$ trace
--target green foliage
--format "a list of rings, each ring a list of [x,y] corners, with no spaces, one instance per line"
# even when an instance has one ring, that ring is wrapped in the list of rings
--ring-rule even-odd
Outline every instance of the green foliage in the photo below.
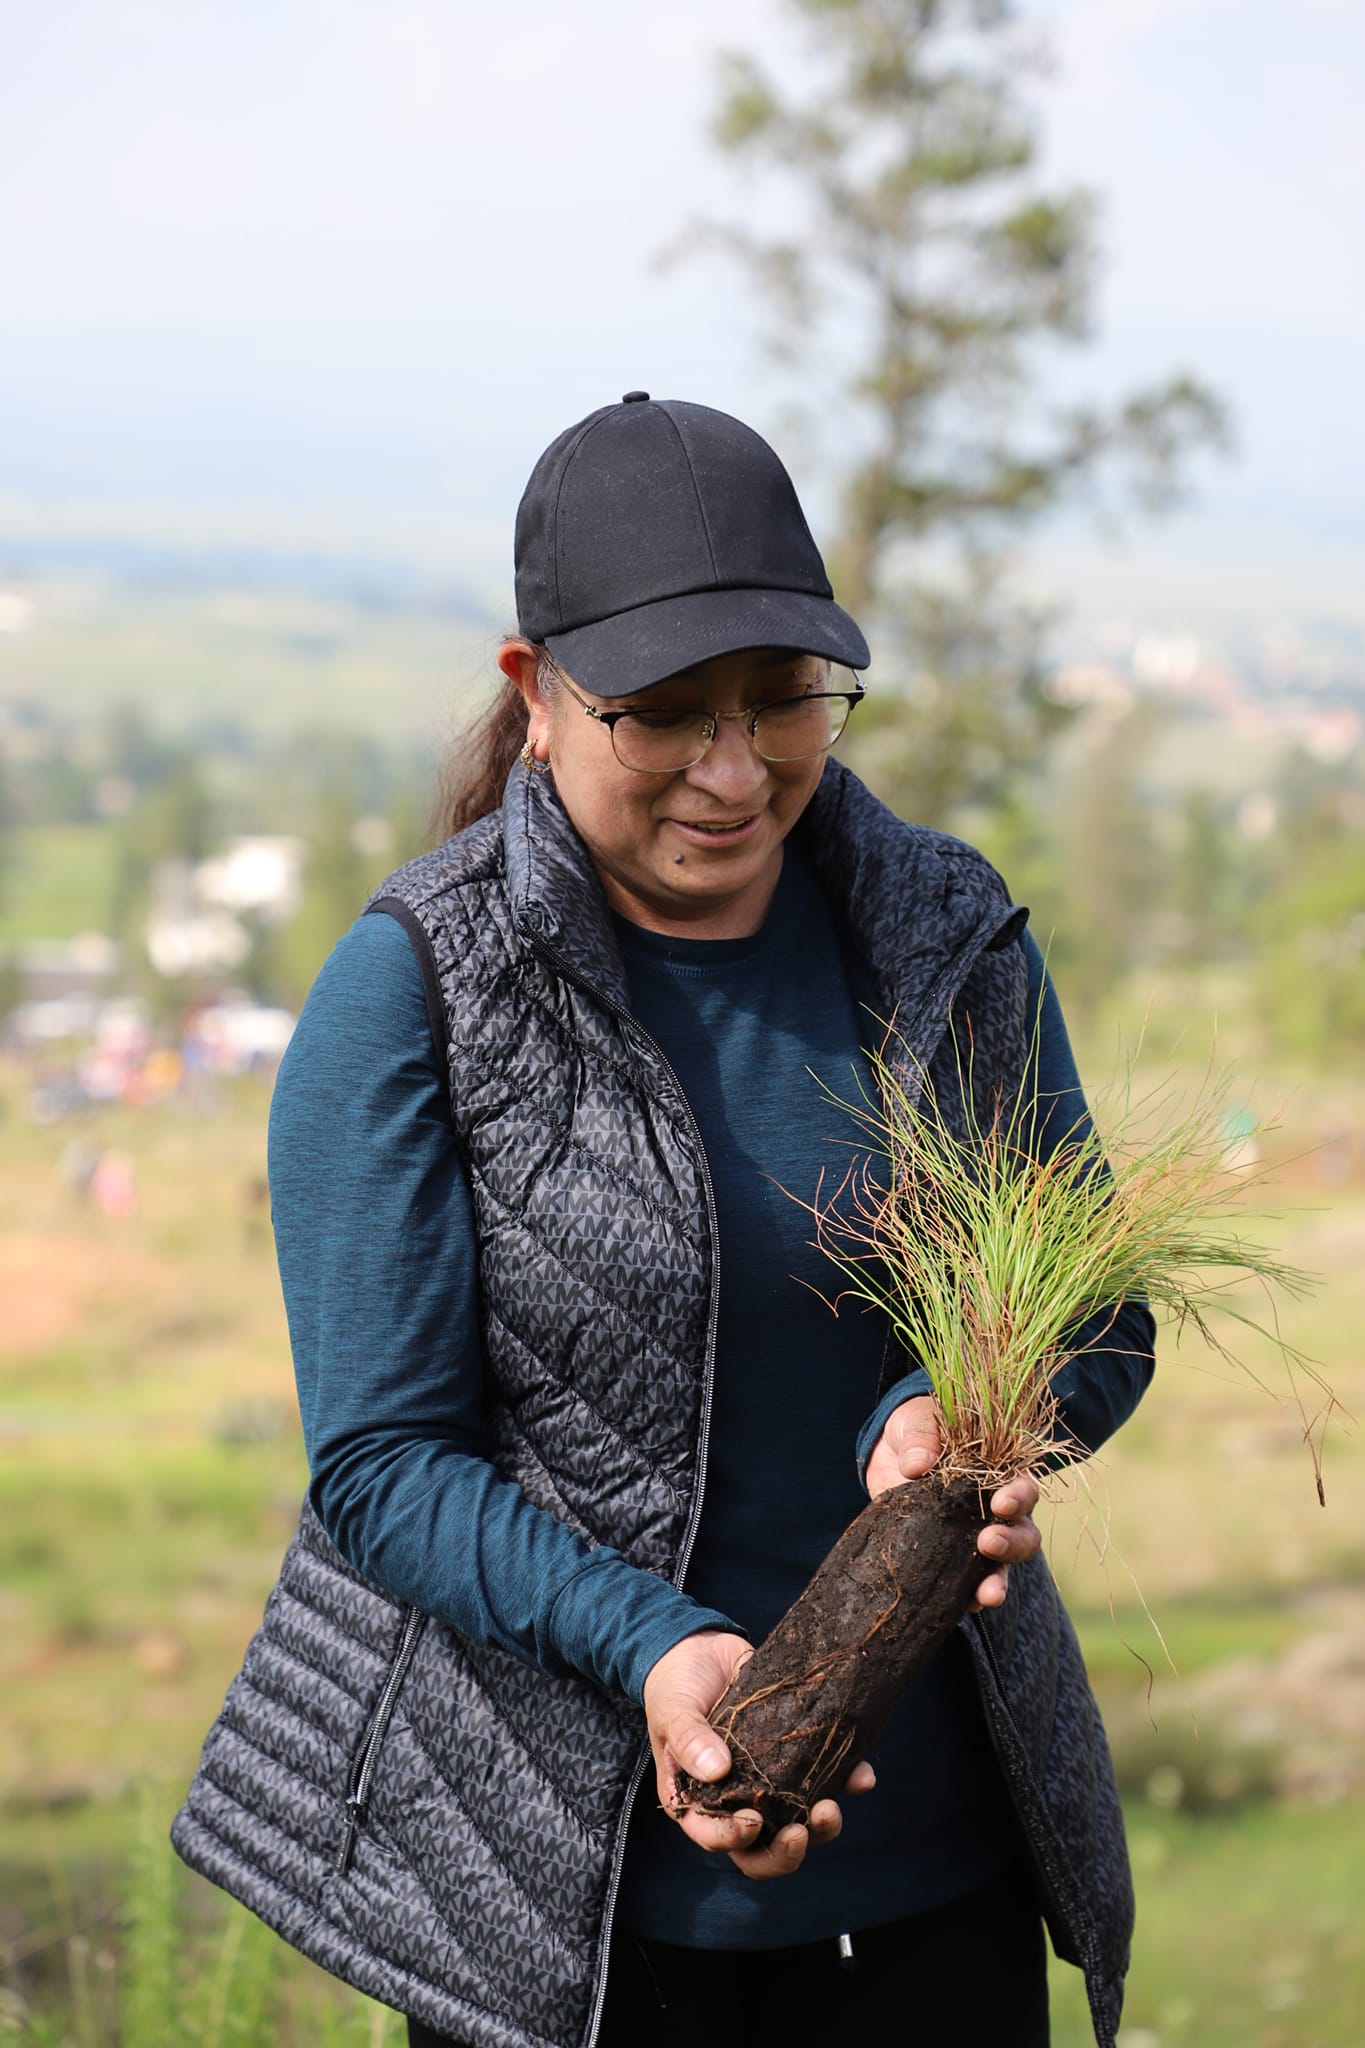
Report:
[[[1122,717],[1088,720],[1079,736],[1066,803],[1055,826],[1064,878],[1065,932],[1052,960],[1072,1018],[1084,1023],[1100,1015],[1148,932],[1151,909],[1157,897],[1159,861],[1150,805],[1138,778],[1163,722],[1158,706],[1141,701]]]
[[[1317,849],[1269,900],[1258,918],[1257,978],[1259,999],[1280,1045],[1320,1058],[1339,1053],[1354,1057],[1365,1040],[1365,841],[1358,839],[1333,850]]]
[[[1355,1904],[1365,1883],[1365,1833],[1334,1808],[1286,1810],[1249,1804],[1230,1819],[1138,1804],[1129,1808],[1130,1836],[1139,1902],[1138,1927],[1121,2039],[1159,2048],[1355,2048],[1365,1992],[1365,1948]],[[1094,2037],[1079,1975],[1056,1963],[1051,1974],[1054,2048],[1093,2048]]]
[[[217,839],[217,819],[204,763],[190,750],[177,750],[158,775],[114,826],[108,926],[113,935],[124,941],[134,940],[145,913],[153,873],[165,862],[188,864],[205,858]]]
[[[156,2043],[181,2036],[176,1979],[179,1938],[176,1923],[175,1871],[151,1788],[145,1786],[140,1800],[138,1826],[129,1855],[119,2009],[120,2035],[129,2043]]]
[[[0,935],[10,944],[109,929],[110,908],[111,829],[103,824],[48,823],[15,829],[8,849],[5,891],[0,901]]]
[[[142,791],[154,786],[163,776],[174,751],[168,747],[165,735],[156,731],[144,709],[125,700],[110,707],[103,721],[103,750],[105,772],[127,782],[134,791]]]
[[[1324,770],[1301,756],[1288,763],[1282,782],[1283,828],[1271,852],[1269,885],[1251,920],[1258,999],[1277,1043],[1323,1062],[1339,1054],[1354,1060],[1365,1037],[1365,795],[1347,769]]]
[[[1172,1703],[1156,1721],[1144,1700],[1131,1703],[1122,1714],[1109,1714],[1107,1729],[1119,1789],[1127,1800],[1145,1800],[1163,1810],[1199,1814],[1229,1813],[1273,1799],[1281,1757],[1278,1744],[1250,1739],[1205,1710],[1195,1720],[1188,1708]]]
[[[980,558],[972,565],[969,597],[927,585],[905,595],[897,614],[884,618],[883,642],[900,663],[900,684],[892,691],[872,690],[841,746],[851,766],[900,814],[939,828],[958,826],[974,804],[993,809],[1023,803],[1036,778],[1039,757],[1062,732],[1073,715],[1048,694],[1044,650],[1048,619],[1011,601],[992,565]]]
[[[63,1998],[44,1997],[41,2010],[18,1992],[0,1992],[0,2038],[15,2038],[27,2048],[260,2048],[265,2043],[319,2044],[319,2048],[380,2048],[399,2039],[403,2022],[391,2011],[301,1966],[274,1932],[242,1907],[189,1877],[166,1839],[167,1796],[147,1783],[140,1793],[135,1831],[118,1878],[119,1926],[107,1946],[79,1929],[84,1905],[68,1893],[64,1874],[54,1873],[53,1886],[66,1968]],[[196,1906],[209,1908],[207,1918],[190,1910],[191,1894]]]
[[[1199,788],[1187,792],[1180,807],[1179,832],[1170,875],[1171,905],[1175,920],[1171,950],[1176,958],[1191,966],[1229,955],[1235,941],[1245,932],[1259,865],[1246,844],[1239,840],[1229,804],[1210,790]]]
[[[1010,0],[787,0],[807,44],[803,85],[785,91],[754,56],[732,52],[723,59],[713,133],[721,149],[776,177],[794,201],[802,230],[776,238],[744,222],[704,223],[696,237],[739,260],[771,317],[772,348],[800,374],[804,397],[837,427],[844,518],[832,564],[838,597],[873,629],[878,672],[916,677],[898,711],[910,739],[879,781],[906,813],[939,823],[959,804],[997,795],[1065,717],[1037,688],[1038,627],[1009,596],[1006,574],[1008,541],[1077,493],[1107,491],[1151,509],[1170,501],[1189,450],[1225,440],[1227,423],[1217,397],[1190,374],[1174,374],[1109,406],[1048,403],[1043,368],[1048,348],[1087,337],[1097,259],[1093,202],[1083,191],[1048,191],[1039,181],[1037,124],[1021,86],[1032,60]],[[827,359],[837,363],[834,393],[816,395]]]
[[[959,1078],[968,1127],[961,1141],[925,1072],[910,1061],[893,1031],[871,1061],[876,1092],[843,1106],[871,1153],[852,1166],[835,1194],[810,1204],[819,1245],[844,1278],[844,1296],[885,1309],[906,1352],[922,1363],[934,1389],[947,1457],[956,1467],[996,1478],[1058,1461],[1050,1378],[1064,1361],[1069,1332],[1116,1303],[1139,1298],[1215,1342],[1204,1318],[1213,1305],[1256,1334],[1269,1335],[1262,1320],[1230,1296],[1230,1282],[1245,1277],[1292,1295],[1304,1291],[1309,1279],[1242,1235],[1236,1208],[1258,1177],[1245,1173],[1234,1184],[1226,1162],[1226,1087],[1210,1086],[1187,1108],[1172,1101],[1169,1090],[1138,1096],[1131,1080],[1098,1110],[1104,1133],[1088,1123],[1066,1133],[1047,1159],[1034,1157],[1026,1090],[1008,1116],[988,1123],[974,1108],[969,1057],[962,1051]],[[1277,1339],[1310,1445],[1335,1404],[1318,1371]],[[1298,1396],[1295,1370],[1315,1383],[1326,1404],[1311,1426]]]
[[[235,1904],[228,1907],[213,1969],[203,1973],[199,2038],[203,2048],[252,2048],[273,2036],[272,2014],[284,1956],[278,1936],[253,1916]]]
[[[171,863],[185,871],[243,833],[283,834],[302,842],[304,897],[298,913],[283,923],[251,911],[241,913],[252,950],[232,980],[263,1001],[298,1007],[335,938],[347,928],[382,875],[425,844],[431,765],[419,747],[314,724],[284,736],[265,732],[248,734],[221,721],[212,733],[180,741],[138,709],[122,705],[86,734],[35,712],[25,727],[26,740],[53,771],[42,780],[23,775],[0,753],[0,798],[22,784],[24,801],[0,812],[0,1015],[7,1014],[24,990],[6,947],[103,931],[123,943],[125,964],[120,987],[141,993],[169,1026],[189,1001],[214,989],[161,981],[150,970],[142,943],[156,878]],[[61,764],[79,771],[95,795],[73,823],[58,796]]]

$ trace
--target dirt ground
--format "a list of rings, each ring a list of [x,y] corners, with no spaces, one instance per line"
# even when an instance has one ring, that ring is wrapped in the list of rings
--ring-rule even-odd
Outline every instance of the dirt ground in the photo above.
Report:
[[[121,1238],[104,1243],[90,1237],[33,1231],[0,1235],[0,1298],[6,1305],[0,1325],[0,1362],[25,1360],[78,1334],[91,1319],[112,1312],[142,1306],[177,1291],[174,1267]]]

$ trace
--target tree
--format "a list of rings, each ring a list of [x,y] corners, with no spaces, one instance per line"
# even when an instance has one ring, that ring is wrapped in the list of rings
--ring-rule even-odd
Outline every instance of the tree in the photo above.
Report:
[[[12,792],[9,766],[4,754],[0,752],[0,911],[5,907],[12,867],[14,863],[14,847],[16,836],[17,811]]]
[[[202,764],[189,747],[166,747],[160,754],[136,805],[114,825],[110,871],[109,921],[112,933],[126,940],[143,917],[154,872],[165,862],[194,863],[206,857],[216,840],[216,803]]]
[[[1083,192],[1046,193],[1037,179],[1037,126],[1019,86],[1027,58],[1014,0],[785,0],[807,33],[807,84],[781,88],[752,55],[726,55],[713,131],[722,149],[779,177],[795,206],[796,227],[779,236],[735,224],[703,223],[699,235],[741,261],[772,318],[773,346],[809,383],[830,344],[842,482],[842,527],[830,564],[840,600],[876,631],[879,669],[903,676],[916,713],[897,775],[895,734],[860,715],[865,746],[921,818],[934,822],[965,802],[993,799],[1065,714],[1047,698],[1041,654],[1047,625],[1009,592],[1009,543],[1078,491],[1110,489],[1152,508],[1172,498],[1187,450],[1222,440],[1227,427],[1219,400],[1190,374],[1173,375],[1110,406],[1046,404],[1046,349],[1087,338],[1096,254],[1093,201]],[[905,730],[904,700],[890,723]]]
[[[1357,761],[1323,764],[1300,752],[1286,762],[1277,794],[1282,820],[1271,844],[1260,896],[1250,917],[1255,991],[1273,1043],[1322,1061],[1338,1058],[1353,1072],[1365,1032],[1365,790]]]
[[[1251,850],[1238,839],[1232,803],[1204,787],[1187,791],[1181,807],[1179,836],[1172,865],[1171,891],[1175,938],[1172,950],[1181,963],[1191,968],[1226,957],[1230,944],[1243,934],[1249,909],[1256,895],[1257,864],[1249,855]]]
[[[1164,708],[1153,699],[1141,699],[1115,716],[1091,717],[1078,732],[1079,747],[1067,781],[1059,834],[1064,851],[1065,911],[1052,960],[1065,984],[1068,1018],[1086,1027],[1099,1022],[1137,948],[1151,941],[1151,909],[1158,892],[1159,864],[1150,808],[1140,785],[1141,771],[1164,722]]]

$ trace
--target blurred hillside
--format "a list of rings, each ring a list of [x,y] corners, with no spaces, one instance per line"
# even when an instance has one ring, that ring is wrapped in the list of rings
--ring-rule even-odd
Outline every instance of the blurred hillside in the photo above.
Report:
[[[192,734],[206,743],[236,730],[268,735],[319,722],[403,738],[436,733],[452,702],[479,676],[491,625],[481,600],[401,556],[329,550],[276,535],[259,541],[184,543],[167,534],[99,531],[62,535],[39,528],[0,531],[0,708],[61,730],[83,729],[115,709],[134,709],[165,732]]]
[[[0,989],[3,1009],[52,993],[137,1000],[153,1030],[224,992],[295,1010],[328,948],[385,872],[425,843],[438,766],[488,686],[500,622],[401,557],[260,549],[208,552],[141,537],[52,552],[13,548],[0,566]],[[922,789],[919,734],[939,716],[944,685],[931,674],[878,669],[843,751],[892,805],[973,837],[995,857],[1046,943],[1073,1024],[1084,1037],[1153,1002],[1162,1024],[1213,1020],[1256,1062],[1321,1063],[1356,1045],[1365,1022],[1365,629],[1321,618],[1189,627],[1150,616],[1057,627],[1038,682],[1038,745],[988,778],[989,801],[968,768],[959,794]],[[240,879],[258,841],[289,869],[257,896]],[[221,939],[164,936],[167,923],[214,917]],[[52,950],[80,938],[88,966]]]
[[[338,1987],[173,1867],[164,1831],[268,1590],[305,1481],[283,1313],[270,1248],[264,1129],[274,1068],[318,964],[382,875],[427,839],[437,765],[487,686],[499,622],[392,559],[180,556],[142,543],[135,551],[6,561],[0,580],[0,1215],[3,1685],[13,1738],[0,1777],[0,2030],[36,2048],[170,2048],[171,2041],[393,2044],[398,2022]],[[1158,1069],[1240,1061],[1232,1146],[1257,1112],[1287,1104],[1271,1153],[1274,1244],[1324,1279],[1289,1331],[1357,1413],[1365,1209],[1365,1094],[1356,1071],[1365,1022],[1365,684],[1360,633],[1314,617],[1261,628],[1147,616],[1057,629],[1037,679],[1040,744],[941,802],[942,822],[984,843],[1033,910],[1093,1087],[1145,1025]],[[1127,2035],[1139,2048],[1344,2048],[1357,2037],[1365,1948],[1347,1905],[1365,1878],[1354,1826],[1362,1790],[1360,1541],[1348,1514],[1360,1439],[1334,1428],[1327,1445],[1328,1513],[1318,1510],[1298,1417],[1196,1365],[1166,1332],[1157,1391],[1047,1530],[1114,1738],[1143,1903]],[[914,808],[937,680],[878,671],[844,750],[891,802]],[[1054,1988],[1058,2048],[1090,2038],[1074,1973],[1058,1967]]]

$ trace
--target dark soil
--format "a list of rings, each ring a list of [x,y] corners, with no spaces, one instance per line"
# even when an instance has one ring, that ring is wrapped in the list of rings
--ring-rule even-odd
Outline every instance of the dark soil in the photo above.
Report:
[[[993,1565],[975,1546],[990,1512],[975,1480],[932,1473],[881,1494],[845,1531],[800,1597],[742,1669],[709,1718],[732,1752],[732,1770],[720,1783],[706,1784],[678,1770],[678,1803],[715,1816],[753,1808],[763,1817],[762,1845],[792,1820],[804,1822],[817,1799],[839,1792],[851,1768],[871,1750],[911,1679],[944,1643]]]

